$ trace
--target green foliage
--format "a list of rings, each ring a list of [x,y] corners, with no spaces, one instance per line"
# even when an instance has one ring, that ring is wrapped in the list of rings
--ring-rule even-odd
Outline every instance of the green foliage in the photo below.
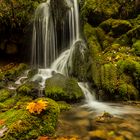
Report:
[[[8,1],[2,0],[0,6],[0,25],[2,25],[9,28],[10,29],[20,29],[24,28],[31,19],[32,17],[32,15],[34,11],[38,5],[39,4],[39,0],[31,1],[33,0],[18,0]],[[41,3],[41,0],[40,1]]]

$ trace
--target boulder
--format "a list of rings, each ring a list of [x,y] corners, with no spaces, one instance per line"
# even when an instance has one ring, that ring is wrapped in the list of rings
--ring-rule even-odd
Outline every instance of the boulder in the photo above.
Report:
[[[54,76],[46,80],[45,89],[45,94],[46,96],[55,100],[59,100],[71,102],[75,102],[78,101],[83,98],[84,95],[83,95],[82,91],[78,85],[77,81],[73,78],[66,77],[60,74],[55,74]]]

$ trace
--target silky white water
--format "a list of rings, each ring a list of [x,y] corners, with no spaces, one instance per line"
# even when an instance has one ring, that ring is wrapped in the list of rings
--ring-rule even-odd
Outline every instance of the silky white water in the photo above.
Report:
[[[46,0],[48,1],[45,3],[40,4],[38,8],[36,9],[35,13],[35,17],[33,27],[32,47],[32,58],[31,62],[34,67],[39,68],[48,68],[52,62],[56,59],[58,55],[57,44],[56,40],[57,36],[52,15],[50,5],[50,0]]]

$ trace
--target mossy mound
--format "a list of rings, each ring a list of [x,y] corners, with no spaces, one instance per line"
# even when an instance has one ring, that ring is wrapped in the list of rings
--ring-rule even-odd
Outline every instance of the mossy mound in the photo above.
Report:
[[[0,139],[5,140],[13,140],[18,139],[22,140],[37,139],[38,136],[43,135],[50,135],[54,133],[57,121],[58,115],[60,111],[58,104],[54,101],[48,98],[41,98],[36,100],[36,101],[41,99],[41,100],[49,102],[47,107],[44,111],[39,114],[33,114],[26,110],[27,102],[28,104],[29,100],[25,102],[26,101],[21,102],[21,104],[24,103],[24,106],[18,107],[20,106],[15,105],[15,107],[3,113],[0,113],[0,120],[3,120],[3,125],[2,123],[1,128],[6,125],[7,131],[5,131],[4,136]]]
[[[136,5],[135,1],[125,0],[124,1],[120,0],[99,0],[101,1],[95,0],[85,0],[82,5],[81,8],[81,15],[85,20],[86,21],[92,25],[95,26],[99,25],[102,22],[110,18],[114,18],[127,19],[137,16],[139,12],[137,11],[138,7]]]
[[[69,101],[74,102],[80,100],[82,97],[83,99],[83,94],[79,86],[78,85],[77,81],[73,78],[69,78],[64,76],[60,74],[55,74],[54,76],[46,80],[45,93],[46,96],[55,100]]]

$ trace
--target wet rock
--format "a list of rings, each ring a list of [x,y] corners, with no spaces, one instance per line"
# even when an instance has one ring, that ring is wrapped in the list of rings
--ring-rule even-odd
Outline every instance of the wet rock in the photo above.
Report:
[[[123,136],[128,140],[132,140],[133,139],[133,135],[132,132],[126,131],[122,131],[118,132],[118,133]]]
[[[84,129],[88,129],[89,125],[90,125],[88,120],[86,119],[80,119],[82,120],[77,120],[77,122],[76,122],[78,126],[82,126]]]
[[[83,110],[79,112],[76,112],[75,116],[78,118],[88,118],[89,114],[89,112],[87,111]]]
[[[38,83],[31,81],[30,82],[26,82],[26,83],[19,86],[16,90],[18,95],[25,95],[23,96],[27,95],[25,96],[30,96],[34,98],[37,98],[39,96],[40,92],[39,93],[40,89],[39,91],[40,87],[40,85]]]
[[[107,134],[108,133],[104,130],[97,130],[89,132],[90,140],[106,140]]]
[[[134,132],[139,131],[139,127],[138,126],[131,123],[125,122],[123,124],[122,122],[119,126],[120,129],[125,130],[131,131]]]

